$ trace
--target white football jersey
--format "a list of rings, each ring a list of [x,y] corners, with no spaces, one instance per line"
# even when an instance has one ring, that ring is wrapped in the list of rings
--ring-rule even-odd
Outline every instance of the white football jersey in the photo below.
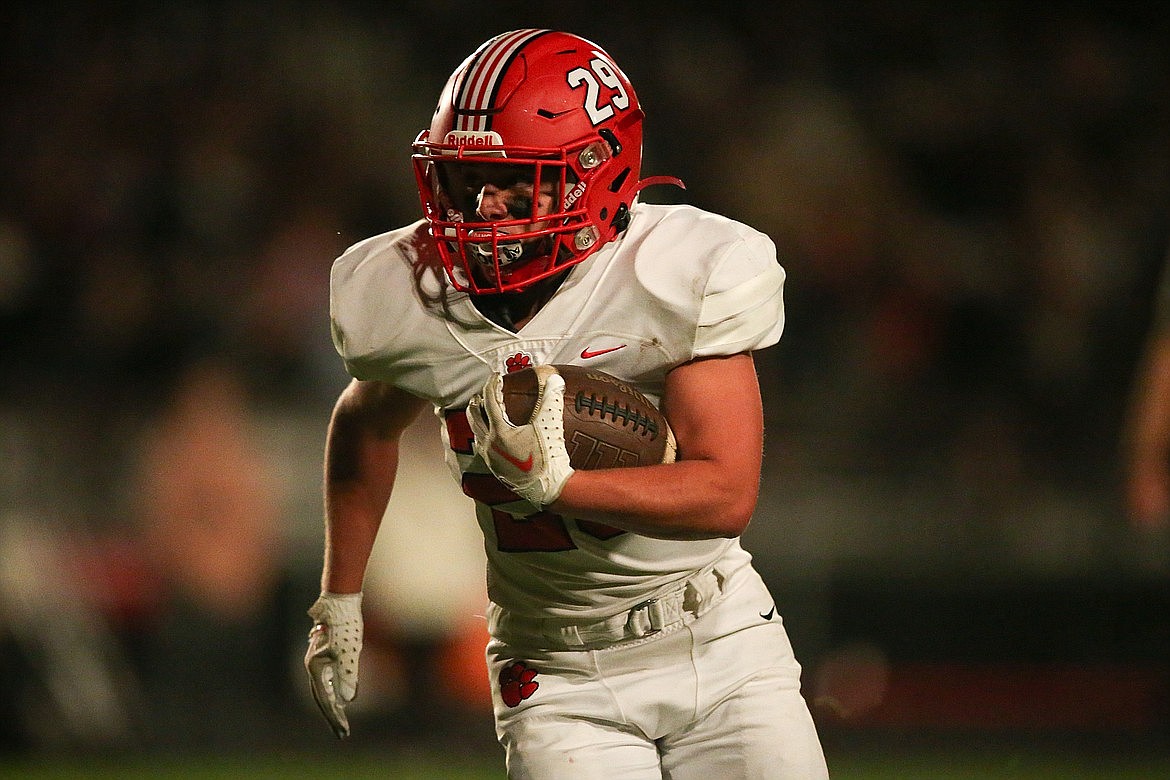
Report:
[[[488,561],[488,594],[495,603],[521,615],[588,618],[612,615],[654,596],[717,560],[730,570],[751,560],[735,538],[687,541],[653,539],[606,526],[538,511],[509,492],[472,453],[471,434],[462,410],[493,372],[506,372],[534,364],[578,364],[600,369],[627,381],[658,404],[668,371],[698,357],[742,353],[775,344],[783,329],[783,272],[769,237],[741,223],[685,205],[666,206],[635,203],[629,229],[572,270],[550,301],[516,333],[492,323],[477,310],[467,295],[451,288],[422,222],[368,239],[351,247],[334,264],[331,281],[331,314],[335,346],[353,377],[387,382],[432,402],[445,423],[448,461],[466,493],[475,499]]]

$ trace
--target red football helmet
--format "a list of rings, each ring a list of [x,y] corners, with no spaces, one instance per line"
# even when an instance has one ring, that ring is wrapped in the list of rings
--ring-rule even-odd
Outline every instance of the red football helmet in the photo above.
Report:
[[[548,30],[526,29],[500,34],[484,43],[451,75],[440,97],[430,128],[416,137],[412,159],[424,213],[453,286],[478,294],[518,291],[585,259],[625,229],[636,192],[651,181],[640,180],[643,113],[629,80],[600,47],[575,35]]]

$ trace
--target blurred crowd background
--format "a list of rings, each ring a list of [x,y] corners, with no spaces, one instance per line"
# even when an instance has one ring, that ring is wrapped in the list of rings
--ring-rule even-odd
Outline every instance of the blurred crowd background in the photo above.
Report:
[[[1126,519],[1119,484],[1124,414],[1170,235],[1170,14],[1161,3],[789,2],[736,4],[641,0],[616,4],[401,2],[8,3],[0,21],[0,752],[277,749],[331,740],[310,703],[299,666],[320,568],[322,442],[331,403],[347,380],[328,337],[327,284],[331,260],[352,242],[418,218],[408,151],[449,72],[486,37],[518,26],[558,26],[599,42],[629,74],[647,111],[644,173],[680,175],[687,192],[647,190],[646,199],[676,198],[747,222],[772,235],[788,272],[786,336],[758,359],[770,427],[761,506],[746,540],[785,614],[829,748],[850,735],[1018,731],[1163,739],[1170,735],[1170,543],[1163,529],[1136,530]],[[460,734],[459,744],[493,748],[482,661],[482,551],[469,509],[439,462],[436,428],[420,423],[367,585],[368,648],[354,721],[364,745],[388,745]]]

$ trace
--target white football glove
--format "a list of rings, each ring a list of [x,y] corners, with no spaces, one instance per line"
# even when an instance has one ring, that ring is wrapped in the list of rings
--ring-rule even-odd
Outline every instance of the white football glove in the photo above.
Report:
[[[527,501],[541,508],[546,507],[557,499],[574,470],[571,466],[564,438],[564,379],[550,365],[535,366],[539,388],[537,400],[530,419],[518,425],[509,420],[504,406],[502,374],[493,373],[480,393],[469,401],[467,416],[474,437],[474,450],[485,462],[494,476]]]
[[[305,667],[309,675],[312,693],[317,705],[339,739],[349,736],[350,729],[344,706],[356,697],[358,682],[358,665],[363,639],[363,622],[361,609],[362,593],[350,594],[334,594],[323,592],[307,613],[314,621],[304,662]]]

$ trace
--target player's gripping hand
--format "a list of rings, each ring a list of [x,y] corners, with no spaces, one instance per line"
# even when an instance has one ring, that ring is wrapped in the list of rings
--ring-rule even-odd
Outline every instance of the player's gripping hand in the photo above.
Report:
[[[361,610],[362,594],[333,594],[323,592],[307,613],[314,621],[304,662],[310,681],[313,696],[322,713],[339,739],[349,736],[350,729],[344,706],[356,697],[358,682],[358,663],[363,641],[363,622]]]
[[[517,425],[508,418],[504,404],[502,375],[494,372],[480,393],[469,401],[467,417],[474,436],[474,449],[495,476],[517,494],[531,503],[542,508],[556,500],[574,470],[571,466],[564,438],[564,379],[550,366],[536,366],[536,372],[539,385],[537,400],[529,420]]]

